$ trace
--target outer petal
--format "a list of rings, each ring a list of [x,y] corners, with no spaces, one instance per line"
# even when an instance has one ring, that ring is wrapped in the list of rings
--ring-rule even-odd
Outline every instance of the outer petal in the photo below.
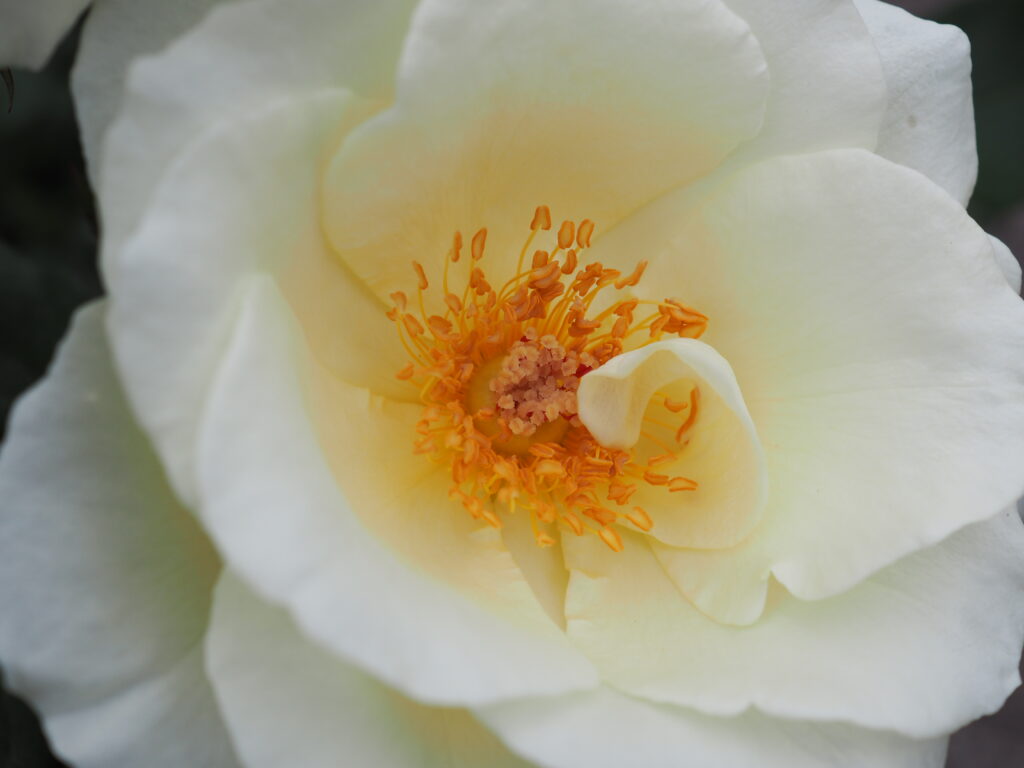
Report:
[[[712,319],[704,339],[725,356],[734,369],[766,452],[771,488],[763,522],[743,544],[728,550],[659,552],[700,608],[727,622],[749,622],[760,613],[770,573],[801,598],[814,599],[843,591],[874,571],[1010,504],[1023,491],[1024,474],[1018,457],[1024,453],[1024,307],[997,268],[989,239],[951,198],[919,174],[860,151],[837,151],[770,161],[734,177],[688,216],[641,217],[605,237],[601,249],[627,248],[652,255],[645,284],[674,291]]]
[[[970,45],[966,35],[958,28],[920,19],[882,0],[855,0],[878,48],[889,89],[889,100],[876,151],[879,155],[924,173],[965,206],[970,197],[977,175],[978,165],[972,97]]]
[[[606,227],[657,194],[712,170],[738,143],[755,134],[761,123],[767,87],[766,62],[748,27],[719,0],[617,2],[613,0],[564,0],[560,2],[481,0],[423,0],[416,12],[400,63],[395,107],[366,123],[344,143],[328,175],[325,222],[332,241],[355,271],[382,294],[408,281],[410,259],[419,259],[429,269],[441,264],[455,231],[488,227],[489,258],[504,258],[496,273],[511,276],[520,244],[536,205],[545,203],[558,218],[592,218]]]
[[[4,500],[0,528],[0,654],[13,686],[38,706],[58,751],[77,766],[115,768],[196,766],[214,768],[235,764],[202,668],[202,653],[195,647],[204,632],[211,591],[220,563],[188,513],[177,505],[157,462],[124,405],[103,336],[101,307],[94,305],[80,312],[48,378],[17,405],[0,466],[0,495]]]
[[[676,546],[710,548],[729,546],[739,543],[760,519],[768,487],[762,447],[729,363],[707,344],[693,339],[675,339],[649,345],[620,355],[582,378],[578,394],[580,419],[599,442],[610,447],[629,448],[639,441],[645,415],[654,392],[660,391],[682,402],[689,394],[689,387],[696,385],[701,396],[695,421],[677,462],[660,465],[658,471],[670,475],[681,474],[700,483],[696,491],[669,495],[664,488],[641,488],[631,499],[650,513],[655,524],[651,534],[660,540]],[[689,383],[677,398],[672,387],[684,381]]]
[[[257,113],[209,131],[183,152],[151,196],[153,206],[119,254],[108,275],[112,301],[109,330],[130,396],[162,456],[177,490],[185,499],[193,499],[194,435],[206,390],[237,311],[237,290],[246,277],[265,270],[277,274],[325,365],[361,385],[371,380],[397,388],[393,373],[407,362],[392,326],[375,300],[367,296],[325,249],[317,211],[317,181],[325,148],[359,109],[347,93],[331,90],[272,103]]]
[[[770,72],[770,89],[764,123],[758,135],[739,150],[732,162],[739,163],[775,155],[845,147],[875,149],[886,104],[887,88],[876,48],[869,32],[851,0],[788,0],[784,3],[773,3],[762,0],[726,0],[727,4],[748,23],[764,52]]]
[[[42,67],[59,40],[70,28],[90,0],[33,0],[29,2],[22,0],[0,0],[0,17],[4,20],[0,28],[0,66],[16,66],[37,69]]]
[[[120,115],[110,128],[98,188],[104,227],[103,264],[109,272],[122,243],[150,202],[150,194],[171,162],[196,136],[213,126],[258,110],[269,103],[333,87],[352,89],[368,100],[388,98],[397,56],[414,0],[375,0],[371,2],[338,3],[334,0],[251,0],[221,5],[190,33],[156,56],[137,62],[128,78]],[[81,65],[75,86],[84,98],[86,86],[100,76],[100,67],[111,66],[126,43],[115,29],[104,27],[93,33],[104,41],[111,35],[114,51],[101,59],[98,52]],[[128,17],[148,26],[150,5],[177,6],[183,3],[138,2]],[[100,141],[106,112],[90,118],[87,134]],[[173,14],[170,8],[159,12]]]
[[[263,601],[232,574],[226,573],[218,584],[207,642],[210,675],[240,754],[249,768],[279,768],[284,765],[301,764],[304,768],[333,767],[340,765],[404,768],[522,768],[528,765],[511,754],[491,733],[464,710],[436,708],[415,703],[307,640],[284,611]]]
[[[942,543],[899,561],[841,595],[808,604],[780,591],[766,615],[752,627],[740,628],[719,624],[701,614],[682,597],[638,536],[618,555],[587,539],[567,540],[567,563],[573,570],[566,606],[569,636],[594,659],[606,681],[638,697],[697,708],[710,714],[736,715],[753,706],[771,715],[797,719],[851,722],[864,727],[894,730],[916,737],[940,736],[998,708],[1020,681],[1017,669],[1024,629],[1024,526],[1013,508],[995,518],[963,529]]]
[[[273,601],[285,603],[301,627],[317,641],[420,700],[450,704],[489,702],[515,696],[550,694],[593,687],[597,679],[591,666],[547,617],[494,529],[475,523],[446,493],[451,481],[428,460],[411,452],[418,406],[393,402],[333,379],[309,357],[287,307],[268,282],[260,282],[245,297],[244,312],[208,400],[198,454],[202,514],[225,557],[248,582]],[[254,417],[260,420],[257,434],[249,429]],[[320,423],[320,441],[310,421]]]
[[[93,177],[94,186],[99,187],[95,173],[102,165],[102,142],[105,131],[119,108],[128,69],[135,59],[159,51],[199,22],[208,11],[223,0],[176,0],[172,2],[157,0],[100,0],[91,10],[83,29],[72,75],[72,87],[86,165]]]
[[[812,724],[775,719],[753,712],[734,718],[711,717],[682,708],[643,702],[605,688],[598,691],[562,697],[514,702],[478,710],[476,714],[514,750],[546,768],[619,768],[626,765],[650,768],[678,768],[682,766],[713,766],[719,768],[926,768],[941,768],[946,754],[946,739],[917,741],[886,732],[869,731],[839,724]]]

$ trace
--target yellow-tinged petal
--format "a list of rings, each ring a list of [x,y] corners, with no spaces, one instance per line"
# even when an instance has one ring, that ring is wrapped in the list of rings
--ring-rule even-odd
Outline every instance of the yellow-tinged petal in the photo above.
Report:
[[[649,513],[654,524],[650,535],[675,546],[704,548],[733,546],[745,537],[759,521],[766,498],[768,482],[760,440],[728,362],[706,343],[686,338],[657,342],[615,357],[582,378],[578,392],[579,416],[600,443],[615,448],[639,448],[666,413],[661,407],[666,397],[673,406],[675,400],[688,402],[695,387],[699,394],[699,408],[694,402],[695,418],[678,441],[667,446],[675,450],[675,458],[656,467],[668,489],[696,486],[689,493],[669,493],[643,482],[631,500]],[[653,445],[648,452],[660,453],[662,449]]]

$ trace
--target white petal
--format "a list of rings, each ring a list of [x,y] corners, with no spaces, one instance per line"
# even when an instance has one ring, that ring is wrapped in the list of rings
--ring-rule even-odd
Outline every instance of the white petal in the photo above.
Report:
[[[285,98],[296,98],[331,87],[351,88],[368,100],[387,98],[413,0],[378,0],[362,3],[339,3],[334,0],[254,0],[221,4],[194,30],[157,55],[137,62],[128,77],[120,112],[104,142],[103,164],[96,179],[104,227],[103,262],[108,270],[123,241],[151,202],[150,195],[172,160],[200,133]],[[99,67],[113,66],[122,49],[140,36],[105,27],[93,33],[113,49],[101,58],[99,52],[82,63],[76,76],[76,89],[86,98],[85,85],[105,78]],[[144,28],[152,23],[152,5],[179,6],[182,1],[136,0],[128,18]],[[86,140],[102,141],[103,121],[111,116],[106,112],[88,120]],[[161,15],[175,12],[166,8]]]
[[[88,4],[88,0],[0,0],[0,16],[3,20],[0,30],[0,66],[15,66],[33,69],[41,68],[62,36],[70,29],[77,17]]]
[[[489,263],[501,258],[495,278],[509,278],[536,205],[548,204],[557,220],[591,218],[606,227],[662,191],[711,171],[739,142],[757,133],[768,85],[763,56],[748,27],[719,0],[681,0],[677,2],[596,0],[501,2],[497,0],[425,0],[418,6],[400,62],[395,106],[367,123],[344,142],[327,178],[327,226],[331,240],[355,271],[383,294],[408,281],[410,259],[419,259],[431,271],[440,264],[457,228],[468,234],[487,226]]]
[[[726,0],[727,4],[748,23],[764,52],[770,75],[770,89],[764,124],[758,136],[739,150],[735,163],[774,155],[844,147],[875,148],[886,103],[887,88],[875,46],[869,32],[850,0],[788,0],[782,4],[753,0]]]
[[[995,265],[991,243],[957,203],[920,174],[861,151],[844,150],[771,160],[737,175],[692,212],[637,220],[606,235],[600,249],[647,253],[652,261],[639,290],[674,294],[711,318],[705,340],[730,361],[767,455],[770,490],[763,521],[741,546],[719,551],[676,550],[666,562],[701,607],[723,621],[750,622],[760,614],[770,573],[801,597],[814,600],[849,588],[872,572],[975,521],[989,517],[1021,496],[1024,478],[1024,306]]]
[[[333,768],[339,765],[396,768],[521,768],[527,765],[517,758],[465,710],[430,707],[413,702],[305,638],[284,610],[262,600],[231,573],[225,573],[217,587],[207,641],[210,676],[242,760],[251,768],[278,768],[285,765],[300,765],[304,768]]]
[[[996,260],[997,264],[1010,285],[1017,293],[1021,293],[1022,281],[1022,270],[1021,265],[1017,258],[1003,242],[997,238],[990,236],[991,242]]]
[[[866,730],[839,724],[814,724],[770,718],[753,711],[732,719],[707,716],[685,709],[636,700],[604,687],[598,691],[559,697],[513,702],[477,710],[476,715],[518,753],[546,768],[620,768],[627,765],[648,768],[678,768],[682,766],[729,768],[941,768],[946,754],[946,739],[916,741],[890,733]]]
[[[103,0],[94,4],[83,27],[71,80],[84,157],[94,184],[98,188],[96,173],[102,164],[102,142],[104,133],[119,108],[128,69],[135,59],[158,52],[201,20],[209,10],[224,0],[176,0],[170,3],[159,0]]]
[[[304,631],[324,645],[422,702],[457,704],[590,688],[597,682],[592,668],[546,615],[494,529],[475,522],[446,494],[451,481],[439,466],[411,451],[420,405],[395,403],[332,378],[310,358],[288,309],[268,280],[255,284],[246,297],[240,322],[208,399],[198,456],[203,516],[227,561],[267,598],[286,605]]]
[[[103,336],[101,305],[80,311],[48,377],[17,404],[0,463],[0,616],[0,656],[10,683],[37,706],[59,753],[80,767],[114,768],[201,766],[220,768],[234,761],[195,647],[204,630],[218,559],[187,511],[178,506],[156,460],[126,409]]]
[[[654,522],[653,537],[679,547],[716,548],[738,544],[760,520],[768,488],[762,447],[730,365],[710,346],[694,339],[675,339],[655,343],[617,356],[582,378],[578,393],[580,419],[599,442],[609,447],[630,448],[638,442],[653,395],[659,391],[684,403],[692,385],[700,391],[699,411],[684,446],[679,446],[679,461],[659,466],[656,471],[670,475],[681,474],[699,483],[698,490],[672,494],[662,487],[641,487],[630,500],[650,513]],[[687,381],[685,389],[677,396],[672,386]],[[656,414],[664,421],[670,414],[660,407]]]
[[[815,602],[800,601],[779,590],[767,612],[754,626],[739,628],[716,623],[684,600],[639,537],[630,536],[622,553],[613,553],[590,537],[566,540],[567,563],[573,570],[566,606],[569,636],[597,663],[603,679],[636,697],[692,707],[711,714],[736,715],[753,706],[771,715],[794,719],[850,722],[864,727],[893,730],[918,738],[943,735],[982,715],[995,711],[1020,682],[1017,669],[1024,633],[1024,527],[1013,508],[992,519],[968,527],[941,543],[905,558],[843,594]]]
[[[965,34],[958,28],[920,19],[895,6],[880,0],[855,0],[873,37],[881,58],[890,94],[876,152],[882,156],[922,172],[945,189],[965,206],[974,187],[978,166],[972,97],[970,44]]]
[[[236,314],[238,285],[249,276],[266,270],[277,275],[324,363],[360,385],[373,381],[398,389],[393,373],[408,361],[383,310],[329,253],[322,238],[318,213],[318,181],[323,153],[357,108],[345,92],[326,91],[270,104],[255,114],[217,127],[193,142],[178,158],[152,195],[152,206],[107,273],[113,303],[108,326],[128,392],[169,471],[173,484],[184,500],[193,501],[194,433],[207,387]]]

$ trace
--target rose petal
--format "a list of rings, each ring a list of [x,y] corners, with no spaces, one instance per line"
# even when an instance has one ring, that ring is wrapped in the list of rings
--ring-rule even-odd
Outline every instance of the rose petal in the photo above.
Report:
[[[1024,489],[1024,387],[1024,306],[996,267],[990,240],[948,195],[919,174],[865,152],[847,150],[771,160],[737,175],[695,209],[639,218],[605,236],[600,255],[624,248],[647,254],[652,262],[638,291],[673,293],[711,318],[704,339],[730,361],[765,449],[771,487],[763,521],[743,544],[720,552],[681,550],[671,554],[671,572],[687,577],[681,587],[703,609],[722,621],[746,623],[760,614],[770,573],[802,598],[816,599],[843,591],[878,569],[1010,504]]]
[[[273,601],[285,604],[306,633],[331,650],[419,700],[447,704],[493,701],[515,696],[549,694],[592,687],[597,682],[592,668],[545,614],[494,529],[473,521],[447,494],[450,480],[440,467],[411,451],[420,406],[390,401],[332,378],[310,358],[289,310],[269,280],[255,282],[245,299],[241,318],[207,402],[198,455],[203,517],[224,556],[248,582]]]
[[[151,207],[107,274],[113,302],[108,326],[128,391],[182,498],[194,502],[193,478],[195,430],[205,393],[237,312],[237,290],[249,275],[267,272],[277,274],[324,363],[357,384],[372,383],[404,393],[393,374],[408,361],[381,306],[352,280],[344,267],[331,257],[323,242],[317,208],[317,182],[324,148],[359,108],[345,92],[326,91],[267,105],[259,112],[208,131],[182,153],[151,195]]]
[[[377,0],[367,3],[342,3],[331,0],[252,0],[222,4],[186,35],[155,56],[136,61],[128,78],[118,118],[109,128],[99,174],[94,173],[104,225],[103,262],[106,270],[150,203],[150,195],[173,160],[194,138],[216,126],[252,113],[278,100],[297,98],[329,88],[349,88],[370,102],[389,98],[398,53],[414,0]],[[153,6],[161,5],[160,22],[180,11],[161,8],[203,2],[198,0],[168,2],[133,0],[117,4],[126,15],[103,15],[83,42],[83,60],[76,66],[75,87],[79,105],[91,99],[99,89],[109,90],[111,78],[120,77],[115,62],[124,58],[122,50],[140,37],[136,28],[130,35],[106,25],[116,19],[153,29],[145,34],[161,36],[169,31],[157,26]],[[93,161],[100,152],[95,142],[103,141],[103,121],[112,117],[106,111],[93,115],[87,103],[86,148]],[[112,50],[100,56],[99,46]]]
[[[591,218],[606,228],[653,196],[712,170],[739,142],[755,134],[761,122],[767,84],[764,58],[748,27],[718,0],[681,0],[675,3],[568,0],[558,3],[463,0],[424,0],[417,10],[402,54],[395,106],[365,124],[344,142],[326,179],[326,225],[332,242],[357,274],[383,295],[411,281],[410,260],[417,259],[436,275],[457,228],[468,237],[480,227],[488,227],[488,268],[496,279],[510,277],[536,205],[548,204],[557,220]]]
[[[595,661],[605,681],[640,698],[692,707],[716,715],[738,715],[752,705],[769,714],[790,719],[850,722],[864,727],[893,730],[918,738],[942,735],[997,709],[1020,681],[1017,669],[1024,632],[1024,527],[1013,508],[990,520],[969,526],[943,542],[902,559],[843,594],[815,602],[802,602],[779,590],[765,616],[751,627],[737,628],[713,622],[683,598],[639,537],[631,535],[623,552],[616,554],[589,538],[566,540],[567,563],[573,571],[566,606],[569,636]]]
[[[946,755],[946,738],[918,741],[887,732],[871,731],[840,724],[814,724],[777,719],[752,712],[733,718],[712,717],[681,708],[636,700],[605,687],[597,691],[552,698],[517,701],[476,710],[476,715],[518,753],[548,768],[620,768],[628,765],[649,768],[676,768],[681,765],[774,768],[941,768]]]
[[[105,0],[94,4],[83,26],[71,80],[84,157],[95,187],[99,188],[99,170],[102,166],[102,145],[105,132],[119,109],[129,66],[138,58],[156,53],[201,21],[206,13],[224,0],[178,0],[171,2],[156,0]]]
[[[187,511],[178,506],[156,460],[129,414],[112,367],[103,331],[103,305],[93,305],[79,312],[48,376],[16,405],[0,463],[0,616],[0,653],[8,683],[36,705],[58,753],[82,767],[134,768],[138,766],[216,768],[233,765],[234,758],[202,669],[202,653],[195,648],[205,629],[212,587],[220,562]]]
[[[631,448],[640,438],[648,408],[656,391],[661,391],[684,403],[689,394],[689,386],[696,385],[701,392],[696,421],[679,453],[679,461],[658,466],[657,472],[670,475],[678,473],[699,483],[697,490],[671,494],[665,488],[642,485],[630,500],[650,513],[655,525],[650,534],[673,546],[707,548],[731,546],[742,540],[759,521],[768,489],[762,447],[729,363],[710,346],[694,339],[675,339],[655,343],[617,356],[582,378],[578,393],[580,419],[599,442],[610,447]],[[677,397],[671,388],[681,379],[691,383]],[[659,408],[656,415],[661,421],[670,418],[669,412]]]
[[[880,54],[890,96],[876,151],[879,155],[924,173],[965,206],[969,199],[977,176],[978,165],[972,96],[970,44],[965,34],[958,28],[920,19],[899,8],[879,0],[855,0]]]
[[[300,761],[305,768],[345,765],[402,768],[442,765],[452,768],[525,768],[526,764],[519,760],[465,710],[428,707],[411,701],[305,638],[285,611],[262,600],[234,575],[226,572],[218,584],[207,640],[210,674],[221,706],[242,759],[252,768],[277,768]]]
[[[747,22],[764,51],[770,74],[770,88],[764,123],[758,136],[739,149],[731,164],[737,165],[768,156],[825,149],[850,147],[875,148],[886,103],[887,89],[877,51],[870,33],[851,2],[827,0],[788,0],[783,4],[752,0],[725,0],[729,7]]]

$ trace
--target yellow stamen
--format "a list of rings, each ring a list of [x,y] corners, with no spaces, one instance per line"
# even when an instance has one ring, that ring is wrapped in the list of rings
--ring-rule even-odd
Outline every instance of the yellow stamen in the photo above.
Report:
[[[556,544],[554,525],[574,534],[596,533],[614,552],[624,547],[616,526],[627,521],[643,532],[655,525],[642,507],[620,512],[642,483],[673,491],[695,491],[696,480],[654,472],[654,467],[680,458],[680,451],[646,431],[641,435],[661,452],[643,462],[630,451],[609,448],[597,442],[579,419],[575,394],[581,377],[636,344],[637,332],[647,332],[653,340],[667,333],[696,339],[706,327],[708,317],[672,298],[653,303],[626,296],[592,317],[587,313],[601,291],[636,286],[647,264],[641,260],[627,277],[596,262],[580,266],[577,249],[589,248],[595,224],[589,220],[563,222],[549,246],[535,250],[529,270],[522,265],[536,235],[552,228],[549,208],[537,207],[513,277],[496,293],[479,265],[485,254],[487,228],[477,230],[470,242],[471,265],[461,297],[448,290],[448,267],[461,259],[462,235],[456,231],[445,262],[441,294],[435,307],[444,314],[428,314],[428,276],[420,262],[412,262],[418,291],[417,314],[412,314],[405,292],[392,292],[389,313],[412,360],[395,375],[418,386],[425,408],[415,430],[413,449],[451,467],[451,494],[473,518],[500,529],[503,514],[528,514],[537,545],[544,547]],[[679,427],[650,417],[644,420],[675,433],[679,443],[696,422],[698,389],[692,389],[689,402],[676,402],[659,393],[660,403],[671,414],[687,411]],[[651,307],[650,313],[637,319],[634,314],[640,304]]]

